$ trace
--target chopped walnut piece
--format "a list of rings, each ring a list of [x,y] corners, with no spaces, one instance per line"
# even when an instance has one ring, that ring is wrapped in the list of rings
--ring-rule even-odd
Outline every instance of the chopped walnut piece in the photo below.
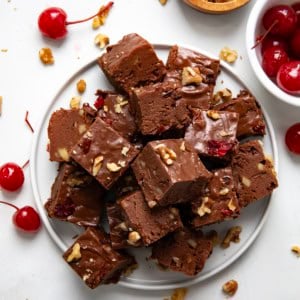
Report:
[[[182,85],[187,86],[185,85],[194,84],[200,84],[203,80],[203,79],[198,68],[196,66],[195,68],[191,67],[184,67],[182,71]]]
[[[152,208],[156,206],[157,204],[157,202],[155,201],[149,201],[148,204],[149,207]]]
[[[213,103],[216,104],[222,101],[222,102],[226,102],[231,100],[232,98],[232,92],[227,88],[220,90],[215,94],[214,93],[213,99]]]
[[[233,296],[236,292],[238,288],[238,282],[235,280],[230,280],[228,281],[222,286],[223,292],[231,296]]]
[[[3,98],[4,97],[0,96],[0,117],[2,114],[2,110]]]
[[[92,172],[93,176],[96,176],[98,173],[102,165],[102,163],[104,159],[104,157],[100,155],[100,156],[95,157],[93,163]]]
[[[52,64],[54,63],[54,59],[52,51],[50,48],[43,48],[39,50],[39,54],[40,60],[41,60],[43,64],[48,65]]]
[[[77,91],[81,94],[85,92],[86,88],[86,84],[85,80],[81,79],[77,82],[76,87],[77,85]]]
[[[70,100],[70,108],[73,109],[78,109],[80,106],[81,97],[75,96]]]
[[[133,245],[137,243],[141,238],[140,234],[136,231],[133,231],[129,233],[127,243],[128,241],[128,243]]]
[[[245,187],[250,187],[251,185],[251,180],[246,177],[242,176],[242,179],[241,180],[243,185],[247,186]]]
[[[219,191],[219,195],[223,196],[228,194],[229,193],[229,189],[226,187],[224,188],[223,188]]]
[[[121,168],[121,166],[119,166],[115,163],[111,162],[113,163],[107,163],[106,165],[107,169],[111,172],[118,172]]]
[[[184,300],[186,296],[188,290],[186,289],[188,288],[178,288],[177,290],[176,288],[171,296],[171,300]]]
[[[227,248],[229,247],[231,242],[238,243],[240,240],[240,234],[242,230],[243,229],[239,226],[235,226],[231,228],[230,228],[226,234],[225,238],[224,239],[221,244],[222,249],[223,248]]]
[[[94,43],[101,49],[105,48],[109,43],[109,37],[106,35],[99,33],[101,34],[96,35],[95,40],[94,38]]]
[[[210,202],[208,197],[204,197],[203,196],[201,205],[197,210],[197,212],[200,217],[204,216],[205,214],[209,214],[211,213],[211,209],[206,205]]]
[[[174,160],[176,160],[177,156],[176,154],[173,150],[169,148],[164,144],[158,144],[155,148],[156,152],[160,155],[160,157],[163,161],[165,164],[169,166],[173,164]]]
[[[123,156],[127,156],[127,154],[129,150],[129,148],[125,146],[124,146],[121,151],[121,153]]]
[[[220,119],[220,114],[216,111],[212,110],[208,110],[207,112],[207,116],[211,119],[213,120],[217,120]]]
[[[1,52],[5,52],[4,53],[9,51],[7,50],[9,49],[3,48],[2,47]]]
[[[234,204],[232,199],[228,202],[227,206],[230,210],[234,212],[237,208]]]
[[[231,49],[227,47],[223,47],[225,48],[222,48],[219,55],[220,59],[221,59],[229,63],[233,63],[237,60],[238,56],[238,54],[236,50]]]
[[[65,161],[69,161],[70,157],[69,158],[69,154],[66,148],[59,148],[58,147],[57,152],[59,156],[60,157]]]
[[[294,245],[293,247],[292,245],[291,251],[295,253],[299,258],[300,256],[300,246],[296,245]]]
[[[160,4],[162,5],[166,5],[167,1],[168,0],[159,0]]]
[[[67,262],[70,262],[68,263],[79,260],[81,258],[80,245],[79,243],[75,243],[73,247],[72,246],[72,251],[67,258]]]
[[[181,151],[185,151],[186,150],[185,145],[185,141],[183,141],[180,146],[180,149]]]

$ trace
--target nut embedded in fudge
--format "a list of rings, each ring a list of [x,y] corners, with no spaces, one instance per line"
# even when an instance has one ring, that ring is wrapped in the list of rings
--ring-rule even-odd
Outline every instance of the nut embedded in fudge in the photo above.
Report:
[[[211,224],[234,218],[239,217],[239,204],[236,193],[231,167],[224,168],[212,171],[213,176],[208,184],[205,188],[201,196],[196,199],[191,203],[193,212],[195,216],[194,217],[191,222],[192,227],[196,229],[202,226]]]
[[[148,143],[133,163],[132,168],[138,182],[144,194],[149,207],[151,208],[157,205],[163,206],[190,201],[199,195],[204,184],[206,184],[212,175],[204,166],[191,145],[182,139],[170,139],[168,140],[153,141]]]
[[[133,257],[123,252],[117,252],[111,248],[109,236],[104,231],[89,227],[84,233],[79,236],[71,247],[63,254],[63,258],[82,279],[86,285],[93,289],[97,287],[98,285],[103,284],[117,283],[122,273],[126,272],[128,269],[133,267],[136,263]]]
[[[237,113],[221,111],[209,110],[208,111],[194,110],[194,117],[192,123],[187,129],[184,138],[194,147],[198,154],[203,156],[222,159],[228,159],[236,151],[237,145],[236,134],[239,116]]]
[[[131,108],[133,109],[138,127],[140,131],[143,135],[151,135],[160,134],[171,129],[180,129],[189,124],[190,122],[190,113],[184,104],[177,102],[178,97],[174,88],[173,84],[167,83],[158,83],[156,84],[134,89],[130,101]]]
[[[119,200],[117,205],[121,205],[120,206],[125,223],[128,229],[127,236],[127,243],[134,246],[142,241],[144,245],[148,246],[160,239],[169,233],[183,227],[180,217],[178,209],[172,207],[156,208],[150,209],[145,201],[142,191],[137,191],[126,196]]]
[[[185,228],[162,239],[153,245],[151,258],[157,261],[158,264],[164,268],[183,273],[190,276],[195,276],[202,270],[213,249],[212,242],[204,237],[201,231],[193,232]]]
[[[166,69],[163,63],[157,56],[152,45],[147,41],[135,33],[131,33],[123,37],[117,44],[107,47],[107,52],[100,57],[98,61],[99,65],[109,80],[115,88],[128,94],[130,94],[132,88],[151,84],[162,80],[166,72]]]
[[[273,164],[272,159],[266,156],[263,149],[261,141],[257,140],[253,140],[240,144],[238,153],[233,157],[232,168],[240,206],[244,207],[255,201],[263,198],[271,194],[274,189],[278,186],[276,175]]]
[[[251,95],[249,91],[243,90],[237,95],[237,97],[229,101],[223,103],[216,106],[215,109],[229,111],[239,113],[239,120],[237,130],[237,136],[239,139],[255,135],[265,135],[265,123],[261,109],[255,98]]]
[[[70,160],[70,150],[76,143],[79,139],[87,130],[93,121],[95,117],[96,111],[94,110],[86,104],[80,109],[61,109],[54,112],[51,116],[48,127],[49,148],[50,160],[55,161],[61,162]]]
[[[123,96],[114,92],[98,90],[96,94],[97,96],[102,98],[103,102],[103,106],[99,108],[98,115],[109,125],[116,131],[126,139],[131,140],[134,135],[136,131],[136,126],[134,118],[129,109],[129,101]]]
[[[113,184],[126,170],[131,162],[138,153],[138,150],[124,138],[107,124],[98,116],[88,130],[71,150],[71,157],[92,175],[108,190]]]
[[[74,163],[70,164],[64,163],[60,166],[58,174],[51,188],[51,197],[45,205],[49,217],[58,219],[63,221],[67,221],[82,226],[98,226],[104,205],[104,189],[96,180],[83,169]]]
[[[217,77],[220,71],[220,65],[219,61],[208,57],[200,53],[175,45],[170,50],[167,62],[167,73],[163,81],[174,83],[177,87],[177,92],[181,99],[180,101],[184,101],[187,106],[194,108],[209,109],[211,105],[211,101],[213,97],[213,91]]]

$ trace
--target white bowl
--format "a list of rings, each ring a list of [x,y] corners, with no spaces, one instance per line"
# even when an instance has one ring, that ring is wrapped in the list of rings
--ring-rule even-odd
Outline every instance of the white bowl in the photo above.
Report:
[[[254,6],[250,14],[247,25],[246,34],[246,46],[249,59],[251,65],[257,77],[267,90],[277,98],[282,101],[295,106],[300,106],[300,97],[289,94],[285,92],[277,86],[276,82],[273,82],[265,73],[261,66],[261,62],[262,58],[261,53],[261,45],[257,46],[255,49],[251,49],[255,43],[257,36],[261,35],[264,30],[262,26],[262,18],[265,12],[270,8],[276,5],[283,4],[292,4],[296,2],[296,0],[258,0]]]

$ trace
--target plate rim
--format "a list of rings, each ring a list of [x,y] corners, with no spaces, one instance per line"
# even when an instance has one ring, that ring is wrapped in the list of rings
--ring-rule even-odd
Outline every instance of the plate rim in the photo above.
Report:
[[[52,98],[44,112],[41,116],[37,126],[38,130],[35,131],[31,148],[30,163],[30,180],[34,198],[34,201],[42,220],[43,225],[56,245],[61,251],[65,251],[66,246],[59,236],[52,227],[51,222],[45,211],[39,192],[36,179],[36,159],[37,147],[42,130],[42,126],[49,114],[51,108],[67,86],[81,73],[87,70],[97,62],[98,57],[97,57],[81,67],[66,80]],[[188,278],[177,283],[162,284],[154,283],[157,285],[143,285],[139,283],[133,283],[134,279],[121,278],[118,284],[124,287],[141,290],[164,290],[190,286],[208,279],[227,268],[249,249],[261,231],[266,221],[270,211],[272,197],[276,193],[276,189],[269,197],[268,202],[261,219],[248,239],[241,248],[230,257],[223,263],[213,270],[204,275],[199,274],[199,276]],[[278,149],[275,136],[274,127],[268,114],[264,108],[262,103],[259,102],[267,125],[271,143],[275,171],[278,174],[279,159],[278,154]],[[221,60],[220,62],[221,68],[225,69],[237,81],[243,86],[250,91],[242,77],[237,75],[234,69],[226,63]],[[180,43],[180,46],[200,53],[214,59],[219,59],[206,51],[186,44],[182,45]],[[167,50],[174,45],[172,44],[153,43],[154,48],[157,50]],[[250,92],[256,97],[254,92]]]

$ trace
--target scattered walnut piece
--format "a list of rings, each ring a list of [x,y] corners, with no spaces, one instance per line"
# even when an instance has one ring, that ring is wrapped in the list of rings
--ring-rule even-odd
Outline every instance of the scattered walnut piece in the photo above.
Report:
[[[48,65],[52,64],[54,63],[54,59],[52,51],[50,48],[43,48],[39,50],[39,54],[40,60],[41,60],[43,64]]]
[[[105,48],[109,43],[109,37],[107,35],[103,34],[99,33],[101,34],[96,35],[96,36],[94,40],[95,45],[96,45],[101,49]]]
[[[186,296],[188,290],[186,289],[188,288],[178,288],[177,290],[176,288],[171,296],[171,299],[169,300],[184,300]]]
[[[77,82],[76,87],[77,85],[77,91],[81,94],[85,92],[86,88],[86,84],[85,80],[81,79]]]
[[[2,47],[1,52],[5,53],[9,51],[7,50],[9,49],[3,48]]]
[[[168,0],[159,0],[160,4],[162,5],[166,5],[167,1]]]
[[[231,228],[227,231],[227,232],[225,237],[221,244],[221,247],[224,248],[224,249],[229,247],[231,242],[238,243],[240,240],[240,234],[242,230],[241,226],[235,226]]]
[[[97,16],[93,18],[92,23],[92,27],[95,31],[97,29],[102,25],[103,25],[100,17],[98,16]]]
[[[2,110],[3,98],[4,97],[0,96],[0,117],[2,114]]]
[[[228,295],[233,296],[236,292],[238,288],[238,282],[235,280],[230,280],[228,281],[222,286],[223,292],[227,294]]]
[[[230,101],[232,98],[232,92],[227,88],[220,90],[215,94],[214,93],[213,99],[213,103],[216,104],[222,101],[223,102]]]
[[[300,246],[296,245],[294,245],[293,247],[292,245],[291,251],[297,255],[299,258],[300,256]]]
[[[229,47],[225,47],[223,48],[222,48],[219,55],[220,59],[221,59],[229,63],[233,63],[237,60],[238,56],[238,54],[236,50],[230,49]]]
[[[204,197],[203,196],[201,205],[197,210],[197,214],[201,217],[205,215],[205,214],[209,214],[211,213],[211,209],[206,205],[210,202],[208,197]]]
[[[73,109],[79,109],[80,105],[81,97],[75,96],[71,98],[70,103],[70,108]]]
[[[160,155],[160,157],[164,162],[165,164],[169,166],[173,164],[177,157],[176,153],[171,149],[169,148],[164,144],[158,144],[155,148],[156,152]]]
[[[191,84],[200,84],[203,80],[203,79],[198,68],[196,67],[184,67],[182,71],[182,85],[185,86]]]
[[[73,247],[72,248],[72,252],[70,254],[67,258],[67,262],[72,262],[76,260],[79,260],[81,258],[80,245],[79,243],[75,243]]]

